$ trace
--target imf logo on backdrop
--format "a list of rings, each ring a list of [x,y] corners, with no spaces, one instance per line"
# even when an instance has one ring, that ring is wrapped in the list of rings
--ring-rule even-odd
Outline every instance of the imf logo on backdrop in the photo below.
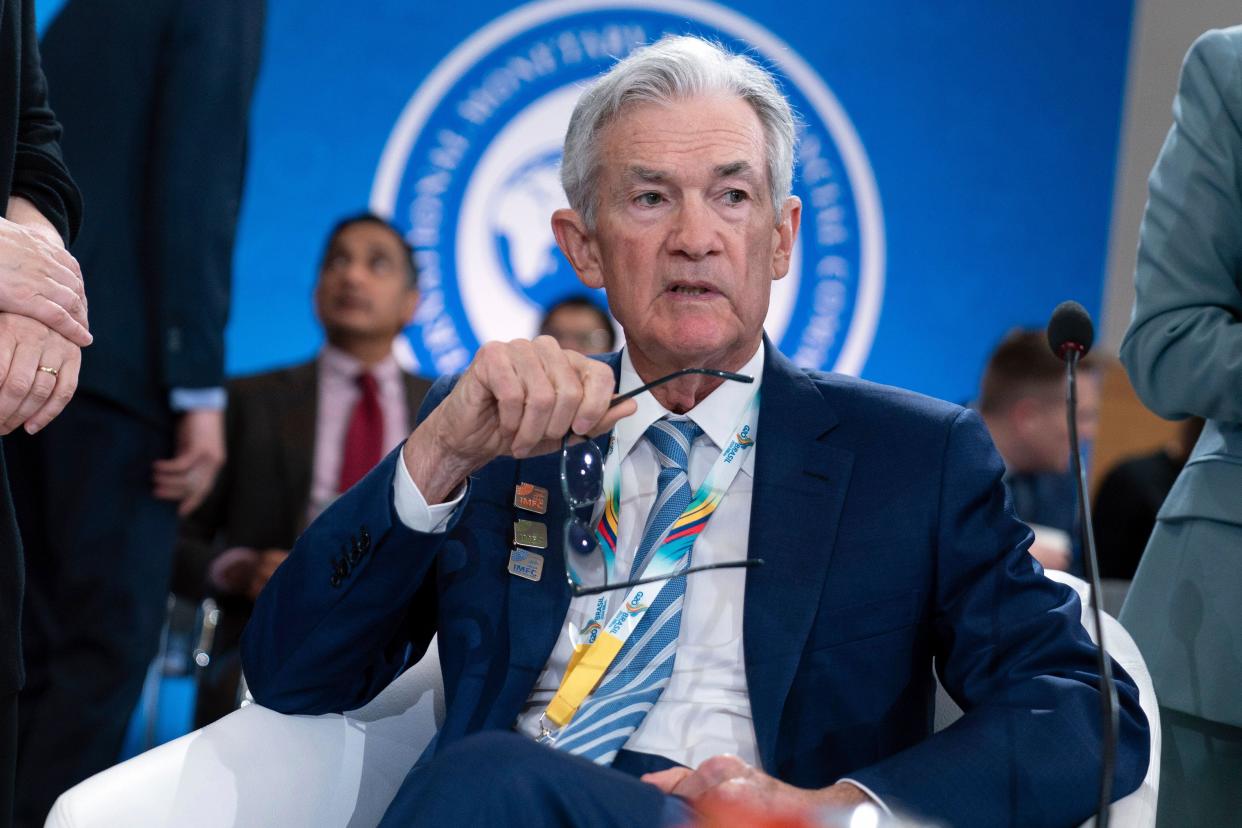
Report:
[[[723,6],[701,0],[545,0],[524,5],[486,25],[453,50],[415,90],[390,134],[372,185],[371,209],[390,218],[412,244],[419,268],[422,300],[409,340],[424,374],[461,371],[482,342],[532,336],[546,306],[569,294],[585,291],[555,244],[549,221],[552,211],[567,204],[559,179],[561,145],[572,110],[584,84],[639,46],[670,32],[699,34],[747,52],[773,70],[801,118],[794,191],[804,203],[802,229],[788,277],[774,284],[766,329],[778,346],[801,366],[859,373],[870,349],[884,292],[884,234],[880,201],[867,157],[847,115],[816,71],[763,26]]]
[[[496,262],[510,287],[534,305],[545,308],[572,292],[584,290],[568,261],[560,253],[550,228],[548,205],[565,202],[559,176],[560,148],[541,154],[515,170],[499,184],[497,195],[488,213],[489,240]]]

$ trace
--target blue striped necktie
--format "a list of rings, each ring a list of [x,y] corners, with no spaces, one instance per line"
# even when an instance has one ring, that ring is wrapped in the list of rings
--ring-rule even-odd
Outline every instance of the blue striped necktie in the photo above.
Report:
[[[686,577],[671,578],[646,612],[596,688],[555,742],[556,747],[605,765],[610,764],[670,681],[675,659]],[[630,578],[639,578],[653,551],[657,549],[673,523],[689,505],[693,494],[687,477],[690,446],[703,431],[691,420],[665,418],[651,425],[644,435],[653,447],[661,467],[656,497],[630,572]],[[690,557],[688,553],[680,566],[689,566]]]

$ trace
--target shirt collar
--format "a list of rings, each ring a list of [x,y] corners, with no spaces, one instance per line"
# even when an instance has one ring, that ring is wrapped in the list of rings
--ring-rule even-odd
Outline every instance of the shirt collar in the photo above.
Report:
[[[755,377],[754,383],[725,381],[703,400],[686,414],[719,449],[726,446],[731,439],[746,406],[761,386],[766,345],[761,341],[755,353],[738,373]],[[646,431],[654,422],[671,413],[660,404],[649,391],[635,398],[638,407],[636,413],[620,421],[614,429],[616,457],[623,459],[644,436]],[[623,349],[621,357],[619,392],[623,393],[644,384],[633,365],[628,349]],[[743,468],[749,471],[753,463],[753,452],[749,452]]]
[[[319,356],[321,370],[335,378],[352,382],[367,369],[362,362],[343,350],[329,344],[325,344]],[[369,369],[380,385],[400,378],[401,369],[391,352],[385,358]]]

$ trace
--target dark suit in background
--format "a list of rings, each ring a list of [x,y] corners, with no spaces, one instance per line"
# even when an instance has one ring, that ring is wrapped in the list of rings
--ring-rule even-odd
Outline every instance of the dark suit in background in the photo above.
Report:
[[[184,521],[179,534],[175,585],[180,593],[198,597],[202,594],[211,561],[225,548],[236,546],[290,550],[307,523],[315,448],[318,390],[318,360],[231,381],[226,421],[228,457],[212,491],[203,505]],[[223,595],[216,597],[222,611],[213,642],[211,663],[200,680],[195,723],[198,728],[234,710],[240,671],[238,648],[242,631],[251,614],[253,602],[241,595]],[[431,384],[425,379],[404,374],[405,406],[411,424]]]
[[[1149,454],[1130,458],[1114,467],[1104,478],[1096,495],[1092,515],[1093,528],[1096,540],[1100,574],[1103,578],[1132,579],[1154,528],[1157,514],[1184,464],[1162,448]]]
[[[232,244],[242,187],[247,116],[260,53],[263,10],[261,2],[169,0],[68,3],[49,29],[43,45],[44,67],[66,128],[65,157],[76,169],[93,219],[72,250],[93,282],[87,287],[95,343],[84,359],[77,398],[64,414],[35,437],[12,440],[5,446],[15,479],[14,496],[29,561],[24,640],[28,670],[19,723],[18,824],[40,824],[58,793],[114,762],[162,625],[176,526],[175,506],[152,495],[152,463],[171,454],[175,419],[169,390],[220,387],[223,379],[223,332],[228,306]]]
[[[33,3],[22,0],[5,0],[0,8],[0,111],[0,211],[4,211],[10,196],[21,196],[32,202],[69,243],[77,232],[81,219],[81,197],[63,162],[59,145],[60,127],[48,106],[46,86],[35,36]],[[20,611],[23,579],[21,549],[4,467],[4,458],[0,454],[0,827],[9,823],[15,728],[15,698],[23,677],[20,643]]]

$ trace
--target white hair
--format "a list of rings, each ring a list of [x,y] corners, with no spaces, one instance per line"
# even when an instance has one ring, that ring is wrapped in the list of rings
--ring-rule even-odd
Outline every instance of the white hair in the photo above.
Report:
[[[748,56],[731,54],[720,45],[695,36],[668,36],[638,49],[612,67],[581,96],[574,109],[565,138],[561,171],[562,184],[571,207],[581,215],[588,228],[594,228],[598,165],[596,136],[628,105],[635,103],[668,103],[692,97],[724,94],[739,97],[751,105],[760,121],[765,135],[768,182],[776,223],[780,222],[782,205],[791,192],[796,131],[793,111],[770,73]]]

